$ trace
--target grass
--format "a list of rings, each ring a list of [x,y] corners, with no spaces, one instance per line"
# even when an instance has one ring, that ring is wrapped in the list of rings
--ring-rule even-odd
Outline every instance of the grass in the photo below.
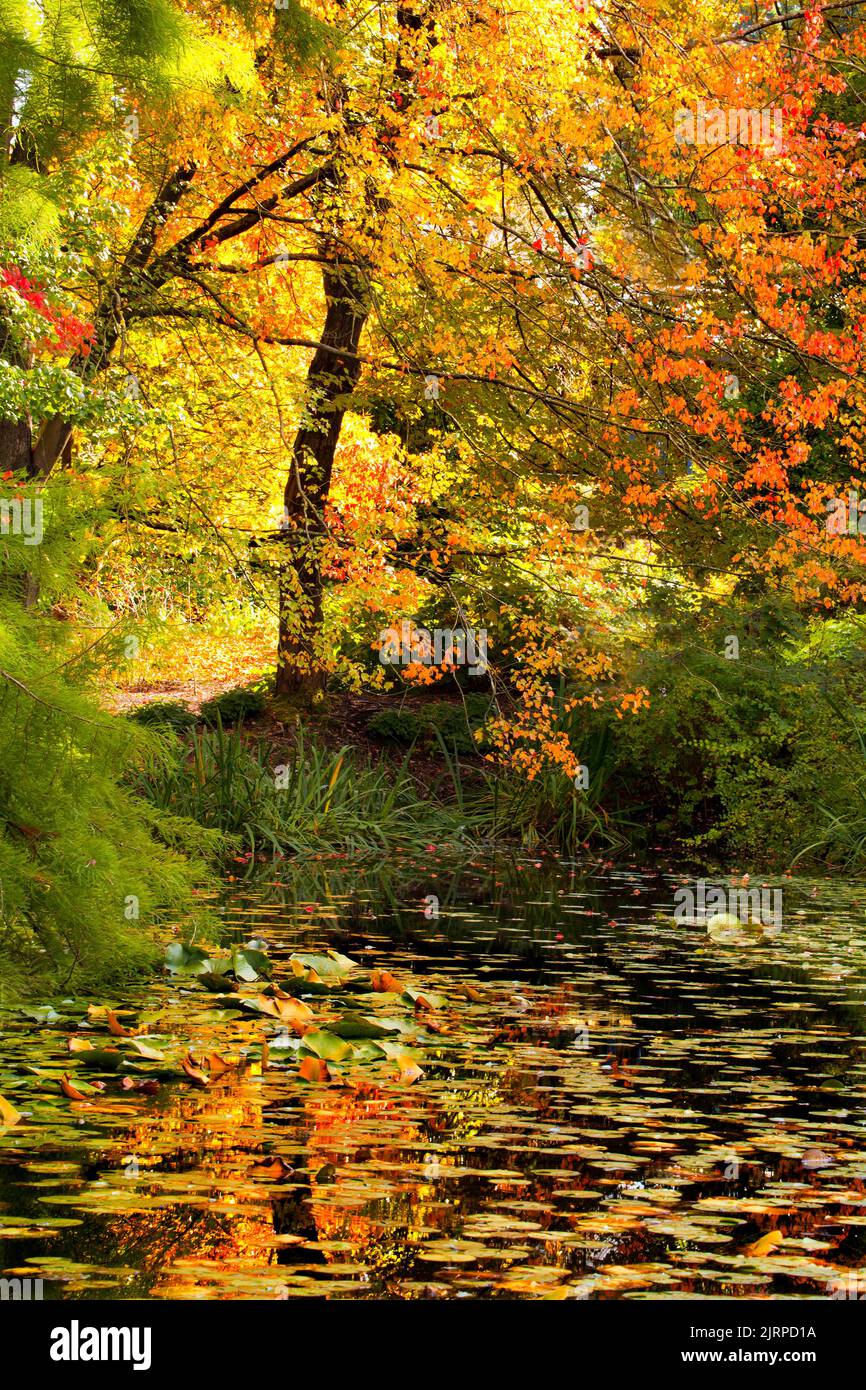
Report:
[[[326,848],[372,852],[451,839],[458,843],[463,826],[457,806],[423,793],[409,771],[410,750],[401,764],[371,761],[347,747],[334,751],[300,733],[294,750],[279,762],[270,744],[246,740],[240,725],[229,731],[218,720],[215,728],[192,732],[174,754],[138,777],[135,789],[157,807],[219,832],[255,852],[300,853]]]

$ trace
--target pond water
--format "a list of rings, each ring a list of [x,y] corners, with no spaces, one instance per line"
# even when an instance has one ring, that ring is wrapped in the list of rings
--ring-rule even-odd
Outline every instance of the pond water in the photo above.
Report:
[[[450,862],[432,848],[373,867],[330,856],[230,882],[220,907],[231,941],[260,937],[286,994],[244,1009],[187,973],[148,981],[107,1000],[146,1049],[108,1032],[105,1011],[77,999],[1,1016],[0,1092],[22,1117],[0,1130],[0,1266],[6,1276],[42,1278],[45,1298],[545,1298],[824,1297],[866,1295],[866,884],[785,879],[781,929],[714,940],[703,923],[674,921],[674,893],[684,877],[607,863],[581,867],[548,857]],[[314,1021],[297,1030],[276,1013],[308,1006]],[[372,1039],[344,1025],[342,1043],[328,1024],[373,1019]],[[336,976],[303,956],[331,950]]]

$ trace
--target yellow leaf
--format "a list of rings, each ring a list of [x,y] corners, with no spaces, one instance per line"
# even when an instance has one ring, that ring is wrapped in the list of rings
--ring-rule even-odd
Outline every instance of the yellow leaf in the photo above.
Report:
[[[22,1118],[20,1113],[7,1101],[0,1095],[0,1123],[4,1126],[10,1126],[15,1124]]]
[[[742,1254],[753,1256],[763,1256],[772,1253],[775,1247],[781,1244],[784,1238],[782,1233],[777,1230],[772,1230],[742,1250]]]

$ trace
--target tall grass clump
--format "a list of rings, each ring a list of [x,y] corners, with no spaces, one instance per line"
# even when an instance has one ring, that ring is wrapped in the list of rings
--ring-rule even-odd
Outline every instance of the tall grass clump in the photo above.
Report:
[[[135,786],[141,795],[161,812],[188,819],[246,846],[251,852],[296,853],[331,847],[352,852],[375,852],[399,845],[415,845],[432,839],[457,838],[462,825],[456,808],[426,793],[409,773],[409,756],[397,766],[386,760],[374,761],[346,747],[333,751],[299,730],[293,750],[278,756],[267,742],[246,739],[241,724],[228,731],[219,719],[215,728],[193,733],[176,747],[175,756],[138,775]]]

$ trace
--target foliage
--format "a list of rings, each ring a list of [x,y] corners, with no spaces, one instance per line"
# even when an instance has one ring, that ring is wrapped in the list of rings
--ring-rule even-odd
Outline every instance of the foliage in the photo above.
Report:
[[[484,742],[484,723],[490,708],[490,699],[471,692],[460,702],[432,702],[411,710],[385,707],[374,714],[367,721],[367,731],[381,738],[408,745],[421,738],[429,742],[436,742],[436,734],[440,735],[449,748],[463,755],[477,753],[489,745]]]
[[[238,688],[224,692],[213,699],[202,704],[200,714],[202,721],[208,724],[215,725],[220,722],[224,725],[231,725],[248,718],[254,718],[263,713],[266,707],[266,697],[258,690]]]
[[[146,727],[166,727],[177,732],[185,732],[195,726],[196,716],[185,704],[175,701],[151,701],[131,711],[128,718]]]
[[[385,708],[372,715],[366,724],[368,732],[383,739],[409,745],[415,742],[424,729],[424,723],[419,714],[409,710]]]
[[[143,731],[100,710],[93,685],[99,666],[93,652],[71,645],[69,628],[51,615],[50,598],[58,599],[86,546],[89,511],[70,508],[68,489],[45,489],[43,495],[45,535],[41,547],[30,547],[9,533],[0,542],[0,966],[0,993],[7,995],[57,985],[78,987],[133,970],[152,959],[156,926],[178,910],[195,913],[194,888],[206,880],[202,855],[210,852],[211,837],[189,821],[160,815],[130,792],[125,780],[135,770],[159,767],[164,753]],[[40,599],[25,606],[21,595],[39,583]]]
[[[295,747],[279,757],[269,742],[247,740],[239,727],[227,732],[220,723],[214,730],[193,733],[190,746],[178,750],[174,759],[140,776],[137,789],[158,809],[234,838],[251,854],[262,851],[270,855],[305,851],[327,846],[355,852],[366,852],[438,838],[455,838],[459,828],[454,810],[422,793],[405,766],[365,760],[347,748],[334,752],[300,733]]]

